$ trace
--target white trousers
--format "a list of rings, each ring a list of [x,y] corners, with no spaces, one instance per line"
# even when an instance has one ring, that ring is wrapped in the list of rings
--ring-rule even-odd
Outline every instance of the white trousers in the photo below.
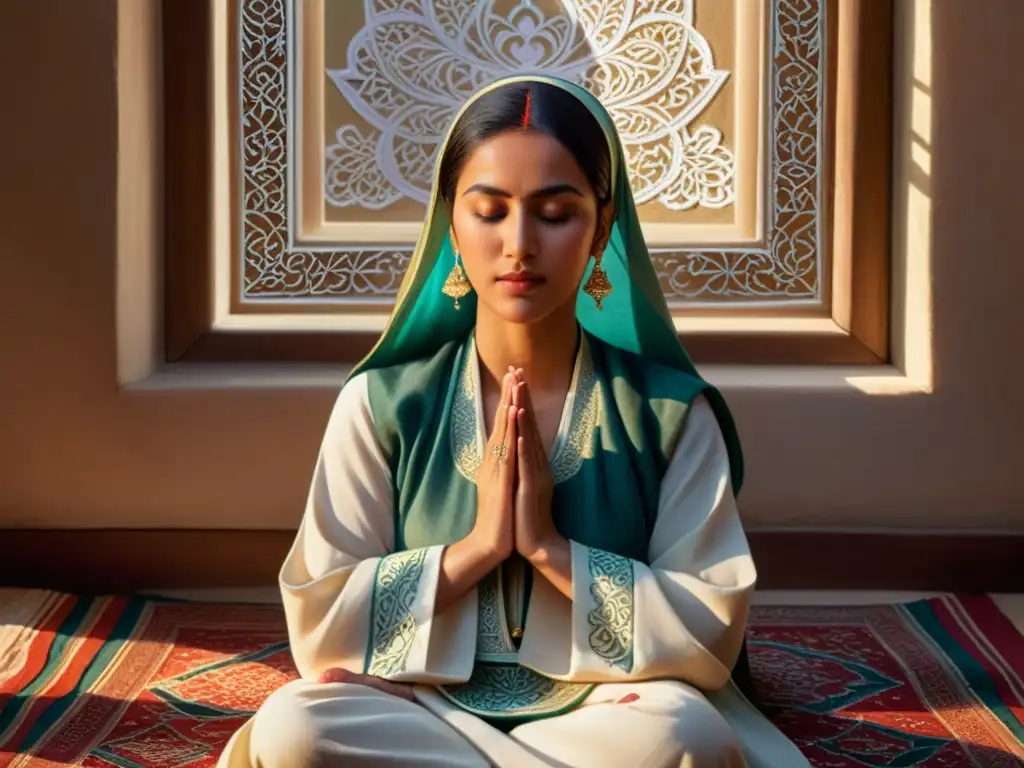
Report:
[[[506,735],[476,717],[453,706],[431,688],[417,686],[415,704],[364,686],[345,683],[323,684],[302,680],[291,682],[271,695],[257,714],[232,739],[218,763],[223,768],[270,768],[411,766],[457,768],[577,768],[748,768],[734,730],[704,696],[689,686],[675,681],[599,685],[581,706],[569,713],[520,725]]]

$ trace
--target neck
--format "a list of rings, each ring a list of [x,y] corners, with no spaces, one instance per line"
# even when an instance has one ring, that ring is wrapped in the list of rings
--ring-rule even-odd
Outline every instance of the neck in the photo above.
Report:
[[[578,332],[574,303],[570,302],[566,308],[557,310],[540,322],[528,324],[510,323],[478,305],[475,336],[477,351],[481,364],[481,375],[487,379],[484,385],[496,387],[510,366],[523,369],[525,378],[533,392],[553,394],[568,391],[577,350]]]

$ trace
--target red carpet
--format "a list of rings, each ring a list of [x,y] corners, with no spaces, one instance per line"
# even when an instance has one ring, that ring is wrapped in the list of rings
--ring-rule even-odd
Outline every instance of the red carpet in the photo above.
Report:
[[[280,607],[181,603],[133,597],[91,598],[53,594],[24,631],[5,630],[0,647],[0,766],[74,765],[119,768],[213,765],[226,740],[271,691],[294,676]],[[945,768],[1024,766],[1024,640],[988,598],[961,597],[923,601],[907,605],[860,608],[756,608],[751,623],[750,659],[762,707],[818,767],[875,766]]]

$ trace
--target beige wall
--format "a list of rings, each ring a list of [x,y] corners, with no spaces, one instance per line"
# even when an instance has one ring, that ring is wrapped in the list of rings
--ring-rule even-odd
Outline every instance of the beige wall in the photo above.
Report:
[[[117,128],[115,65],[117,21],[115,0],[35,0],[9,4],[0,31],[0,70],[5,73],[0,110],[0,447],[0,526],[95,527],[291,527],[299,517],[313,458],[334,394],[328,387],[251,389],[118,391],[115,323]],[[1019,360],[1024,350],[1024,154],[1019,150],[1024,114],[1023,3],[1018,0],[933,0],[934,60],[929,174],[914,171],[918,194],[931,196],[934,217],[921,237],[932,242],[934,388],[930,394],[877,395],[848,386],[812,387],[768,387],[760,374],[721,372],[745,439],[750,470],[743,506],[750,526],[1024,528],[1024,388]]]

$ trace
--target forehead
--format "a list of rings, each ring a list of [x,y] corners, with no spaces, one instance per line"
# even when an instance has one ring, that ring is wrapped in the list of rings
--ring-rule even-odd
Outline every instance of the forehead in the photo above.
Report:
[[[483,142],[471,153],[463,167],[457,186],[462,189],[474,184],[487,184],[518,195],[558,183],[569,183],[583,191],[589,191],[589,184],[584,173],[569,150],[553,137],[538,131],[507,131]]]

